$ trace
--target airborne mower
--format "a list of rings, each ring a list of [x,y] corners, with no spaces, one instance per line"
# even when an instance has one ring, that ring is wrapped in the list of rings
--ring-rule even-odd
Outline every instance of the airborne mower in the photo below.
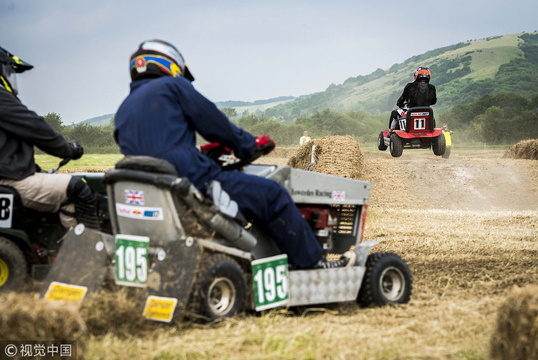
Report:
[[[50,301],[63,300],[81,302],[87,294],[97,292],[104,283],[138,288],[140,315],[154,321],[169,322],[191,317],[214,320],[233,316],[244,311],[260,311],[276,307],[288,307],[356,301],[363,306],[408,303],[411,294],[412,280],[408,266],[398,255],[386,252],[369,253],[376,241],[362,241],[371,183],[296,169],[287,166],[245,165],[241,171],[275,180],[288,190],[304,217],[308,221],[327,256],[337,256],[350,250],[357,254],[356,264],[347,268],[296,270],[289,268],[286,255],[281,253],[273,241],[254,224],[246,223],[237,212],[237,206],[220,187],[218,182],[213,182],[207,194],[202,194],[188,179],[178,177],[175,168],[164,160],[148,157],[132,156],[119,160],[115,169],[106,173],[103,179],[107,189],[113,235],[86,228],[80,224],[68,233],[54,265],[44,282],[41,294]]]
[[[435,128],[435,120],[433,114],[433,109],[430,107],[414,107],[408,109],[406,117],[402,117],[397,119],[399,130],[383,130],[378,137],[378,150],[385,151],[389,146],[392,157],[400,157],[405,149],[432,149],[435,155],[440,156],[444,154],[446,149],[445,138],[441,128]],[[389,122],[389,129],[391,124]]]

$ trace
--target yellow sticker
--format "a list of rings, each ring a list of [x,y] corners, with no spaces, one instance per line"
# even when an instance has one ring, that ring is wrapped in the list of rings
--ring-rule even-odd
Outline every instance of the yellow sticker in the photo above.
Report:
[[[151,320],[165,322],[172,322],[173,314],[179,299],[173,298],[152,296],[148,296],[143,313],[144,317]]]
[[[7,281],[9,277],[9,269],[7,265],[4,260],[0,258],[0,287],[4,285]]]
[[[52,282],[49,287],[45,295],[45,299],[52,302],[57,301],[64,301],[74,303],[81,303],[87,291],[87,287],[68,284],[57,282]]]

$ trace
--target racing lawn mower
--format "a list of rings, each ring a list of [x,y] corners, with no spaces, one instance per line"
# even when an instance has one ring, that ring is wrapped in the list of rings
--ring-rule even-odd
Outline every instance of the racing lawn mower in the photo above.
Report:
[[[62,243],[62,237],[67,233],[60,221],[58,213],[51,213],[41,212],[23,207],[18,192],[10,186],[0,185],[0,292],[19,290],[29,284],[28,279],[38,281],[43,280],[55,260]],[[102,199],[98,212],[100,229],[106,232],[111,233],[110,224],[108,218],[108,209],[106,201],[106,189],[102,183],[103,174],[93,173],[81,173],[72,175],[84,179],[98,197]],[[70,159],[64,159],[58,167],[47,172],[56,173],[60,167],[66,164]]]
[[[412,280],[408,266],[398,255],[386,252],[369,253],[376,241],[362,241],[371,183],[296,169],[287,166],[245,165],[241,171],[277,181],[287,189],[305,218],[310,224],[326,255],[338,257],[348,250],[356,252],[356,262],[351,267],[326,269],[294,270],[289,268],[286,255],[281,253],[273,241],[254,224],[246,223],[237,210],[237,205],[220,187],[218,182],[212,182],[207,194],[202,194],[188,179],[179,177],[174,167],[165,160],[141,156],[131,156],[118,161],[115,169],[107,172],[103,179],[107,189],[113,235],[86,228],[81,223],[68,233],[54,265],[43,284],[42,296],[48,300],[82,302],[87,294],[97,292],[104,285],[137,287],[140,315],[151,320],[163,322],[179,321],[185,317],[208,321],[230,317],[245,311],[260,311],[276,307],[290,307],[356,301],[363,306],[408,303],[411,294]]]
[[[406,116],[397,119],[399,130],[383,130],[378,137],[378,149],[384,151],[390,146],[390,152],[393,157],[399,157],[403,154],[403,149],[428,149],[432,148],[435,155],[440,156],[444,154],[446,149],[445,138],[441,128],[435,128],[435,120],[433,114],[433,109],[430,107],[414,107],[408,109]],[[389,129],[391,124],[389,122]]]

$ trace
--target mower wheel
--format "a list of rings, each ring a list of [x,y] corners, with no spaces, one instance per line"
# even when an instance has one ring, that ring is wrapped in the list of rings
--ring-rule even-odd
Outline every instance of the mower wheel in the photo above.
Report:
[[[408,266],[404,260],[396,254],[388,252],[377,252],[369,255],[366,262],[366,270],[361,288],[356,302],[362,307],[377,306],[383,306],[389,304],[402,304],[407,303],[410,299],[412,288],[412,277]]]
[[[0,236],[0,292],[10,291],[19,289],[26,283],[28,276],[28,263],[22,251],[10,240]]]
[[[402,140],[396,133],[392,133],[390,136],[390,152],[393,157],[399,157],[402,155],[403,151],[403,144]]]
[[[450,146],[446,146],[446,148],[445,152],[442,156],[442,158],[447,159],[450,157],[451,149],[451,147]]]
[[[433,151],[436,156],[441,156],[445,153],[446,149],[446,142],[444,134],[441,134],[433,139],[432,148],[433,146]]]
[[[221,254],[213,254],[201,260],[202,267],[197,275],[192,301],[192,309],[195,317],[210,321],[219,319],[232,317],[244,311],[246,306],[247,289],[245,277],[242,269],[231,257]]]
[[[387,149],[387,145],[386,147],[384,140],[383,132],[380,132],[379,136],[378,137],[378,150],[383,151],[385,151]]]

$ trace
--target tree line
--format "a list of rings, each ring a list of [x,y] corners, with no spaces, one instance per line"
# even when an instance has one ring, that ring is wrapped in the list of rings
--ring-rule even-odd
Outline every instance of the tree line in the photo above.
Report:
[[[80,142],[86,153],[98,153],[102,154],[119,153],[119,148],[115,141],[113,136],[114,128],[113,118],[107,126],[95,126],[84,123],[69,125],[63,125],[59,114],[52,112],[45,115],[44,117],[47,122],[55,131],[59,133],[67,140],[76,140]]]
[[[444,122],[450,129],[456,131],[455,141],[468,143],[481,142],[496,144],[512,144],[527,139],[538,139],[538,92],[531,99],[509,92],[496,95],[485,94],[469,104],[455,106],[449,111],[435,115],[436,127],[441,127]],[[379,132],[388,127],[390,113],[373,115],[363,111],[338,112],[330,109],[316,111],[313,115],[300,117],[291,123],[277,121],[262,114],[246,114],[233,121],[246,130],[254,134],[268,133],[280,146],[297,146],[304,130],[308,130],[311,137],[316,138],[331,135],[351,135],[360,143],[372,143],[376,141]]]
[[[465,105],[456,105],[449,111],[438,116],[437,127],[446,122],[452,130],[457,131],[457,141],[470,142],[477,141],[498,144],[512,144],[522,140],[538,138],[538,92],[531,99],[509,92],[496,95],[485,94],[476,101]]]
[[[446,122],[448,127],[456,132],[455,142],[485,142],[495,144],[512,144],[522,140],[538,138],[538,92],[531,99],[512,93],[505,93],[496,95],[485,94],[475,101],[469,104],[454,106],[450,111],[435,115],[437,128]],[[388,127],[389,113],[375,115],[362,111],[339,112],[329,109],[320,110],[311,115],[299,117],[291,123],[277,120],[262,113],[254,114],[248,113],[238,116],[234,108],[225,108],[221,110],[237,125],[254,135],[268,134],[276,142],[277,146],[299,146],[299,140],[305,130],[309,131],[309,136],[313,138],[335,135],[351,135],[360,143],[374,143],[380,131]],[[77,139],[83,146],[86,153],[118,153],[119,149],[113,138],[113,118],[107,126],[94,126],[87,124],[80,124],[68,126],[63,125],[60,116],[54,112],[43,116],[51,126],[68,140]],[[204,140],[198,137],[198,142],[202,144]]]

